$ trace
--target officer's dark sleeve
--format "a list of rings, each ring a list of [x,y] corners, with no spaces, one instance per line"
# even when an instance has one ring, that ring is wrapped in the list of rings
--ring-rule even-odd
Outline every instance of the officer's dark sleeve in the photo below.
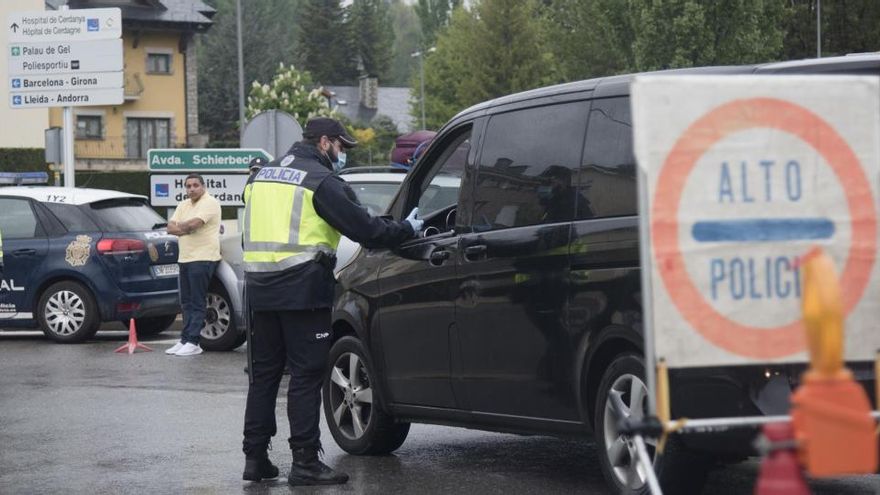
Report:
[[[399,222],[370,215],[360,203],[351,188],[341,179],[335,176],[330,176],[322,182],[315,192],[313,202],[316,212],[329,224],[341,233],[356,242],[368,248],[387,247],[393,247],[414,236],[414,231],[408,222]]]

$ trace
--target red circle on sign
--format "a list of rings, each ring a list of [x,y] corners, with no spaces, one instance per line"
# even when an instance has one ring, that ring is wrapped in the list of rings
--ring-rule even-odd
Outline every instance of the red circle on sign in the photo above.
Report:
[[[677,213],[686,180],[700,158],[719,141],[734,133],[755,128],[769,128],[789,133],[807,143],[819,153],[830,166],[845,191],[852,227],[852,237],[841,279],[845,314],[849,314],[864,294],[875,261],[877,222],[870,185],[855,154],[842,137],[827,123],[812,111],[787,101],[769,98],[755,98],[735,101],[720,106],[694,122],[677,141],[667,157],[658,179],[651,215],[651,231],[657,267],[669,296],[684,318],[706,339],[725,350],[748,358],[779,358],[805,350],[805,335],[801,319],[778,327],[766,328],[743,325],[724,316],[708,303],[688,275],[679,244],[679,225]]]

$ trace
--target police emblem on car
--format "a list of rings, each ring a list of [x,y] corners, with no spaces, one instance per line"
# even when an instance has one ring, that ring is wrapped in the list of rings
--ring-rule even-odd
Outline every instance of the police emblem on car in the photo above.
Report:
[[[89,257],[90,249],[91,237],[86,235],[79,235],[67,246],[65,260],[72,266],[84,266]]]

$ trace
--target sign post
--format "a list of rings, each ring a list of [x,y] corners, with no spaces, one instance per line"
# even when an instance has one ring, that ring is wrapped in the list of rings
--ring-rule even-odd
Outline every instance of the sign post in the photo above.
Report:
[[[124,102],[123,54],[121,9],[117,8],[83,9],[69,10],[65,4],[57,11],[12,12],[7,16],[7,34],[8,38],[10,107],[14,109],[41,107],[63,107],[63,156],[64,184],[68,187],[75,187],[73,106],[118,105]]]

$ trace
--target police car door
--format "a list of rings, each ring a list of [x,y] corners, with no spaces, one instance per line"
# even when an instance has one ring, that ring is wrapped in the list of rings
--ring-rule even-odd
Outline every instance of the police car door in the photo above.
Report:
[[[2,280],[0,284],[0,326],[33,326],[33,303],[37,287],[35,283],[47,256],[48,250],[48,240],[31,200],[26,198],[0,196],[0,232],[2,236],[4,256],[4,268]]]

